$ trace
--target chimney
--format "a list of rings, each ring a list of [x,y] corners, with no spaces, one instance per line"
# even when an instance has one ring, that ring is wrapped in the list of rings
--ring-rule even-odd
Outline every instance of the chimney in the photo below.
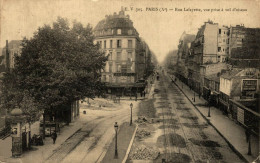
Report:
[[[8,40],[6,40],[6,57],[5,55],[6,59],[6,70],[9,71],[10,67],[10,58],[8,46]]]

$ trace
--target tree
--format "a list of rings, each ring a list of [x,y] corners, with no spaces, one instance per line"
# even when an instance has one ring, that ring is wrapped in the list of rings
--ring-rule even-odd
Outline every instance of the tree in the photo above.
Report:
[[[61,108],[62,105],[69,105],[76,100],[87,98],[93,98],[97,95],[102,94],[102,85],[99,79],[100,77],[100,71],[105,65],[107,58],[99,49],[99,46],[93,44],[94,37],[92,33],[92,29],[90,25],[84,27],[81,23],[74,21],[71,29],[67,20],[59,17],[56,22],[53,23],[52,27],[48,25],[39,28],[38,30],[31,39],[24,39],[23,42],[21,56],[17,56],[16,59],[15,68],[10,72],[5,75],[3,80],[4,92],[10,92],[7,94],[2,94],[4,101],[4,105],[8,108],[22,104],[26,99],[41,110],[48,112],[52,112]]]

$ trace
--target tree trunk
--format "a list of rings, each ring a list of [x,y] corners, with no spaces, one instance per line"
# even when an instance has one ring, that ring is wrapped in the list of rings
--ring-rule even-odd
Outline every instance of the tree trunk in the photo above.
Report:
[[[46,125],[45,120],[45,112],[44,110],[43,117],[43,134],[42,132],[43,136],[43,139],[45,139],[45,129]]]

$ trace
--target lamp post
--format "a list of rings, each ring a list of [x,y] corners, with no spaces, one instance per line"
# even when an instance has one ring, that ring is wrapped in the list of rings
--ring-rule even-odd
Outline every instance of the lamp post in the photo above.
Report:
[[[199,84],[199,100],[201,95],[200,90],[200,82]]]
[[[245,133],[246,135],[246,140],[248,143],[248,153],[246,154],[251,155],[251,143],[250,139],[251,135],[251,126],[248,126],[246,129]]]
[[[133,104],[131,102],[130,106],[131,110],[130,123],[130,127],[132,124],[132,110]]]
[[[114,158],[117,159],[118,158],[118,154],[117,143],[117,139],[118,125],[116,121],[114,125],[115,133],[116,133],[115,136],[115,154]]]
[[[212,92],[210,91],[208,102],[209,109],[208,112],[208,117],[211,117],[210,112],[210,108],[211,100],[212,96],[211,98]]]
[[[195,101],[195,88],[194,90],[194,103]]]

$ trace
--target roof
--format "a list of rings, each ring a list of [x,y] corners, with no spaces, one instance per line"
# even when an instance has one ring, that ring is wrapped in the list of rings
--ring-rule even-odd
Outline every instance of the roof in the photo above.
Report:
[[[22,40],[10,40],[12,41],[8,42],[8,47],[9,51],[11,49],[17,48],[21,48],[20,47],[22,43]],[[3,57],[6,53],[6,45],[5,47],[1,49]]]
[[[220,78],[217,74],[213,74],[211,75],[207,75],[206,78],[213,81],[218,82],[220,82]]]
[[[195,40],[196,36],[191,34],[186,34],[184,40],[188,42],[191,42]]]
[[[12,41],[8,42],[8,48],[11,49],[14,47],[18,47],[22,44],[22,40],[10,40]],[[5,47],[6,49],[6,46]]]
[[[231,79],[235,76],[240,72],[243,70],[239,69],[234,69],[229,71],[228,71],[225,73],[221,75],[221,77],[227,79]]]
[[[120,11],[119,14],[114,13],[114,15],[112,15],[106,16],[106,18],[100,21],[99,22],[94,29],[94,31],[101,30],[111,29],[116,28],[132,28],[134,29],[133,23],[130,19],[129,16],[124,14],[124,11]]]

